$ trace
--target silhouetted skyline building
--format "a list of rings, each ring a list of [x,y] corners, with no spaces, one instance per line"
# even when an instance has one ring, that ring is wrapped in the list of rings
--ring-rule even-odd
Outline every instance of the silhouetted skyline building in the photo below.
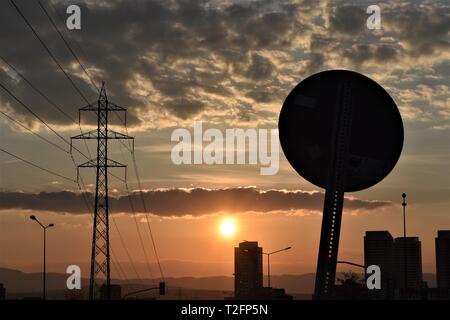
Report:
[[[235,247],[235,295],[232,299],[249,299],[272,300],[293,300],[292,296],[286,294],[284,288],[279,288],[263,287],[263,249],[259,247],[257,241],[245,241],[239,244],[239,247]]]
[[[258,241],[248,241],[239,243],[239,247],[235,247],[235,297],[243,297],[251,295],[258,290],[262,289],[263,285],[262,252],[262,248],[258,246]]]
[[[395,284],[396,288],[405,289],[405,240],[406,242],[406,272],[407,290],[417,290],[423,287],[422,263],[421,254],[421,243],[418,237],[405,237],[397,237],[394,241],[394,270]]]
[[[398,298],[417,299],[421,299],[423,294],[426,294],[426,284],[423,280],[422,266],[421,243],[418,237],[398,237],[394,239],[388,231],[366,231],[364,239],[364,263],[366,270],[369,265],[376,265],[380,267],[381,275],[381,290],[369,290],[369,299],[394,299]],[[406,250],[406,276],[407,286],[405,286],[405,248]]]
[[[6,290],[3,283],[0,283],[0,300],[5,300],[6,296]]]
[[[102,284],[100,288],[100,299],[103,300],[119,300],[122,298],[121,287],[120,285],[116,284],[111,284],[110,287],[110,297],[108,297],[107,285],[106,284]]]
[[[380,267],[381,275],[381,290],[370,290],[369,294],[371,298],[388,299],[392,296],[394,288],[394,239],[388,231],[366,231],[364,239],[364,260],[365,270],[370,265],[376,265]]]
[[[436,261],[436,267],[437,287],[440,288],[450,289],[450,230],[439,230],[438,235],[435,239]]]

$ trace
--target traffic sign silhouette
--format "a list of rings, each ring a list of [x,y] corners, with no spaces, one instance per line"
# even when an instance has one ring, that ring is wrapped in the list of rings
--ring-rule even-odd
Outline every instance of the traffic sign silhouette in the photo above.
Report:
[[[332,297],[336,267],[344,193],[362,190],[371,187],[384,179],[395,166],[402,151],[404,136],[402,119],[396,104],[386,91],[378,83],[363,75],[352,71],[342,70],[331,70],[315,74],[300,82],[288,95],[282,107],[279,118],[279,133],[281,146],[286,158],[299,175],[319,187],[326,189],[325,196],[319,255],[316,277],[315,299],[327,299]]]

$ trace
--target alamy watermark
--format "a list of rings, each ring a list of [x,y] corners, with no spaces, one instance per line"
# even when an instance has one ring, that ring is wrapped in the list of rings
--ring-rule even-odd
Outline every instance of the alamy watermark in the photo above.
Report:
[[[172,148],[171,155],[171,159],[174,164],[179,165],[205,164],[209,165],[218,164],[224,164],[228,165],[237,164],[241,165],[246,164],[254,165],[261,164],[260,175],[275,175],[279,169],[279,146],[278,129],[246,129],[236,128],[226,129],[224,134],[221,130],[214,128],[208,128],[203,133],[203,125],[202,121],[194,121],[193,135],[187,128],[179,128],[174,130],[171,135],[171,142],[179,142]]]
[[[77,265],[69,265],[66,270],[66,273],[71,275],[67,278],[66,283],[66,285],[69,290],[73,290],[75,289],[80,290],[81,288],[81,270],[79,266]]]
[[[379,6],[377,5],[371,5],[367,7],[366,12],[366,13],[371,15],[367,18],[366,24],[367,28],[371,30],[377,29],[381,29],[381,10]]]
[[[381,268],[377,265],[369,265],[366,270],[366,287],[370,290],[381,290]],[[66,281],[66,285],[69,290],[81,290],[81,268],[77,265],[69,265],[66,270],[66,273],[70,274]]]
[[[81,28],[81,10],[79,6],[77,5],[71,5],[67,7],[66,12],[66,13],[69,14],[68,18],[66,20],[66,25],[69,30],[80,30]]]
[[[381,288],[381,270],[379,266],[377,265],[369,265],[366,270],[366,285],[369,290],[380,290]]]
[[[69,30],[81,30],[81,8],[77,5],[69,5],[66,10],[66,13],[69,15],[66,20],[66,25]],[[381,8],[377,5],[371,5],[366,8],[366,13],[371,15],[367,18],[366,24],[367,28],[371,30],[377,29],[381,29]]]

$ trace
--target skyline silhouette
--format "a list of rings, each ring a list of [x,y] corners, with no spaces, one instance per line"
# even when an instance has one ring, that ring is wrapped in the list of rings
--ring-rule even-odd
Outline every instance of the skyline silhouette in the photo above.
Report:
[[[318,145],[329,132],[320,128],[314,117],[299,125],[292,114],[285,116],[291,130],[302,133],[302,144],[293,133],[287,149],[285,128],[279,127],[281,147],[275,151],[278,171],[272,176],[260,175],[261,158],[269,155],[261,149],[262,132],[269,132],[267,151],[274,145],[271,132],[276,131],[284,100],[298,84],[331,70],[348,70],[380,85],[387,99],[371,96],[368,81],[356,89],[358,102],[366,105],[395,105],[396,115],[356,114],[359,125],[355,137],[367,142],[364,134],[378,130],[381,143],[364,151],[364,143],[350,153],[351,177],[361,179],[340,190],[338,199],[344,202],[340,235],[322,232],[322,242],[334,240],[332,263],[317,273],[333,274],[333,260],[364,262],[364,236],[368,231],[387,230],[396,238],[403,236],[402,193],[408,193],[407,235],[420,237],[422,273],[436,273],[435,238],[439,230],[450,230],[450,170],[450,102],[448,51],[441,44],[449,44],[448,3],[441,1],[430,3],[380,3],[382,28],[374,30],[366,28],[368,2],[322,0],[317,7],[306,0],[203,2],[175,0],[172,5],[160,0],[139,1],[135,6],[120,1],[107,7],[91,1],[80,1],[82,16],[81,30],[69,30],[65,24],[67,4],[62,2],[13,0],[0,2],[1,40],[0,65],[0,268],[30,272],[42,271],[42,230],[29,218],[32,214],[45,224],[55,224],[46,234],[46,272],[63,274],[69,265],[81,265],[82,278],[88,278],[91,259],[111,247],[111,271],[100,270],[114,279],[154,279],[157,283],[167,277],[233,276],[233,248],[245,240],[253,240],[269,251],[292,245],[292,250],[271,260],[271,274],[298,276],[317,272],[324,203],[330,204],[332,187],[325,177],[330,171]],[[127,109],[127,116],[108,117],[108,131],[135,137],[135,144],[113,142],[108,147],[108,157],[129,168],[125,172],[108,169],[108,202],[96,204],[96,170],[76,170],[79,165],[93,166],[98,147],[93,137],[98,124],[95,115],[78,116],[78,109],[98,100],[102,80],[107,84],[108,99]],[[203,127],[201,140],[190,140],[191,164],[175,164],[170,156],[178,144],[173,134],[180,129],[191,132],[200,120]],[[99,231],[109,244],[92,251],[94,206],[101,211],[106,207],[110,234]],[[318,91],[303,93],[293,102],[308,111],[321,107],[311,97],[339,102],[323,81]],[[209,134],[231,130],[245,133],[230,148],[215,141]],[[317,156],[307,171],[297,167],[293,149]],[[226,158],[232,153],[232,160],[214,164],[198,150]],[[401,118],[404,143],[393,123],[398,112]],[[337,273],[357,269],[337,264]],[[71,136],[90,138],[71,145]],[[325,120],[333,113],[320,111]],[[387,162],[380,167],[380,157]]]

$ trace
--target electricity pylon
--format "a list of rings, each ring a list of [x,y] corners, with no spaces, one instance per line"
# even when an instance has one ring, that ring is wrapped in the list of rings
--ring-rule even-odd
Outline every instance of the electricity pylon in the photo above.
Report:
[[[102,298],[111,299],[110,286],[110,257],[109,234],[109,215],[108,192],[108,168],[113,167],[126,169],[126,165],[117,162],[108,158],[108,140],[113,139],[129,139],[133,141],[133,149],[134,147],[134,138],[108,129],[108,116],[110,112],[127,112],[125,108],[116,105],[108,101],[104,82],[103,81],[97,103],[93,103],[79,109],[79,122],[81,112],[97,112],[97,129],[71,137],[71,151],[72,149],[72,139],[90,139],[97,140],[97,155],[95,159],[92,159],[78,166],[78,168],[96,168],[96,186],[94,208],[94,215],[92,245],[90,277],[89,300],[97,299],[96,284],[97,279],[104,278],[104,283],[106,291],[102,294]],[[126,113],[125,114],[125,125],[126,123]]]

